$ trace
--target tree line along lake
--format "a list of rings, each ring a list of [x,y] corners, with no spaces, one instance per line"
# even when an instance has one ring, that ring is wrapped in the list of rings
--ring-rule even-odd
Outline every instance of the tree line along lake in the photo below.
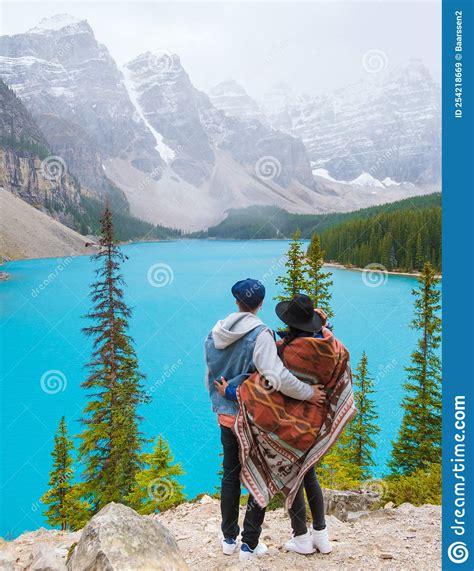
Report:
[[[214,489],[218,483],[220,440],[216,418],[211,409],[204,382],[203,341],[213,324],[236,308],[229,289],[236,280],[249,277],[260,279],[268,290],[261,316],[274,330],[281,325],[273,312],[278,291],[274,281],[284,270],[287,241],[216,241],[180,240],[172,242],[130,244],[121,248],[128,258],[123,267],[126,284],[126,301],[133,309],[130,327],[151,402],[141,407],[143,432],[149,437],[164,436],[186,473],[181,479],[188,497]],[[66,416],[71,434],[76,434],[82,429],[79,421],[85,402],[85,392],[80,386],[86,375],[84,367],[91,355],[91,343],[80,330],[89,323],[82,317],[90,310],[89,285],[94,279],[94,264],[87,256],[71,258],[14,261],[4,265],[11,278],[1,284],[2,402],[1,428],[2,440],[2,508],[1,537],[14,536],[45,524],[39,499],[47,487],[54,433],[62,414]],[[417,333],[408,327],[413,316],[412,288],[417,284],[415,277],[381,274],[369,276],[365,273],[331,267],[335,333],[349,349],[354,368],[364,351],[368,354],[370,375],[375,379],[375,399],[381,430],[377,437],[375,477],[382,476],[402,418],[401,402],[406,375],[404,369],[417,342]]]

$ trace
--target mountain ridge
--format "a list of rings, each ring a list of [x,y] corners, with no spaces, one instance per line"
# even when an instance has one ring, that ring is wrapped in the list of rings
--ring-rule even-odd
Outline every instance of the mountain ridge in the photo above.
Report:
[[[435,174],[431,176],[425,167],[421,187],[395,174],[384,164],[397,161],[381,146],[371,152],[350,177],[357,151],[348,147],[347,136],[340,144],[329,142],[335,156],[325,159],[304,134],[316,128],[310,121],[305,129],[290,128],[281,120],[265,116],[258,105],[234,82],[227,82],[226,89],[211,90],[209,95],[195,88],[178,55],[166,52],[140,54],[120,69],[104,45],[98,43],[88,21],[62,14],[44,19],[26,33],[0,37],[0,74],[20,96],[49,142],[81,184],[99,194],[122,193],[123,208],[151,223],[193,231],[209,227],[224,219],[229,206],[273,205],[291,212],[312,213],[352,209],[440,189]],[[425,163],[417,154],[408,170],[419,171]],[[226,101],[226,90],[234,94]],[[392,181],[392,185],[373,181]],[[320,176],[324,169],[330,176]],[[438,152],[434,144],[433,157]]]

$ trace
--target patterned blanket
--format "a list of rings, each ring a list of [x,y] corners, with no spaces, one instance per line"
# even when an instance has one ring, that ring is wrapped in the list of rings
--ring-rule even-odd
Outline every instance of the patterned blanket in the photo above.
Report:
[[[240,447],[241,471],[242,483],[254,497],[260,506],[264,507],[277,492],[281,491],[286,497],[286,508],[290,507],[306,472],[322,458],[336,441],[344,427],[356,413],[352,389],[352,379],[348,351],[328,329],[323,329],[323,339],[309,338],[298,338],[285,348],[283,358],[286,367],[301,380],[310,384],[323,384],[327,392],[327,403],[322,406],[290,398],[273,389],[258,372],[250,376],[238,389],[238,397],[240,408],[236,421],[235,428]]]

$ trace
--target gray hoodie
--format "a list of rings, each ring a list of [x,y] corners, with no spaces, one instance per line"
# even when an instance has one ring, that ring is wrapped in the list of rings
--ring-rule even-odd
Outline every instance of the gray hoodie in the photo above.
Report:
[[[264,376],[270,385],[275,389],[290,397],[300,400],[309,400],[313,394],[312,387],[298,379],[286,369],[278,355],[275,341],[271,330],[266,327],[257,335],[253,356],[254,365],[260,374]],[[234,343],[256,327],[263,325],[262,321],[254,314],[246,312],[236,312],[228,315],[225,319],[218,321],[212,330],[212,338],[217,349],[223,349]]]

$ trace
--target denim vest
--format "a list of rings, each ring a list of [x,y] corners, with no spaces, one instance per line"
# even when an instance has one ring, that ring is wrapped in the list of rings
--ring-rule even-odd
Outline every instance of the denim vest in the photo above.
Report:
[[[214,380],[219,380],[222,375],[232,386],[237,386],[244,382],[249,375],[256,371],[253,361],[253,354],[257,337],[260,332],[268,327],[262,324],[256,327],[234,343],[223,349],[216,349],[211,332],[208,336],[205,343],[206,358],[208,373],[207,383],[212,405],[212,410],[219,414],[237,415],[238,411],[238,403],[232,401],[220,396],[214,384]]]

